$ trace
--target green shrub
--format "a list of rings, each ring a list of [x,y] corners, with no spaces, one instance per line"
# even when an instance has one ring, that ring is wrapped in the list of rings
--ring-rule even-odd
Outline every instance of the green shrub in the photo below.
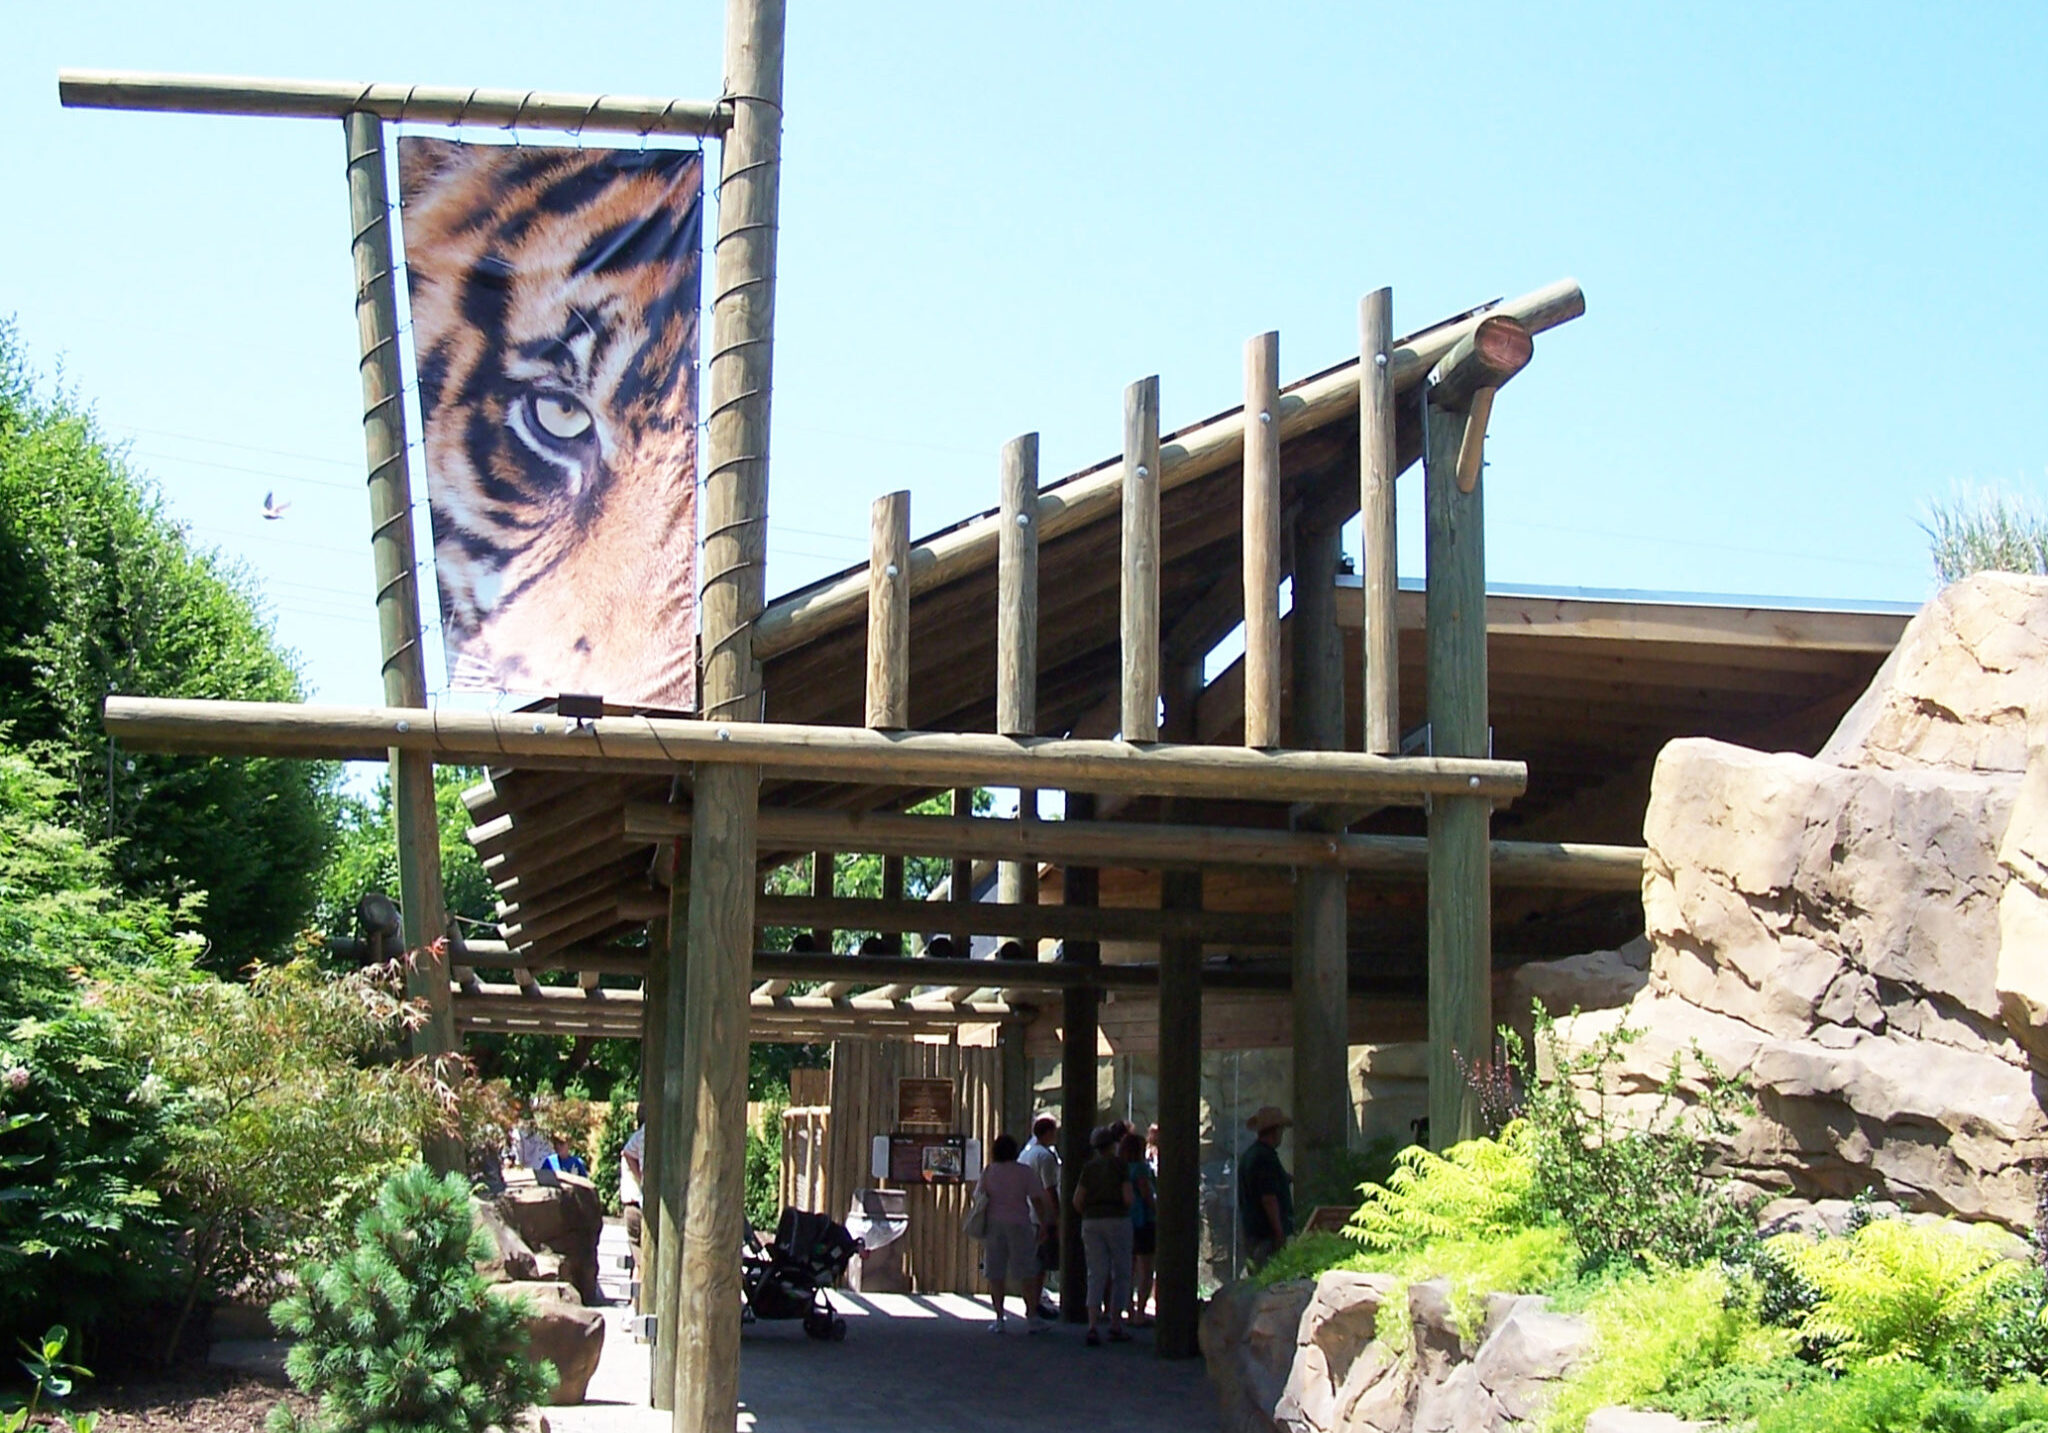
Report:
[[[1652,1400],[1656,1409],[1684,1419],[1719,1424],[1745,1424],[1755,1419],[1762,1411],[1827,1381],[1828,1375],[1814,1363],[1794,1355],[1761,1363],[1728,1364],[1709,1372],[1690,1385],[1674,1388]]]
[[[1820,1383],[1759,1411],[1755,1433],[2023,1433],[2038,1433],[2048,1426],[2048,1388],[2031,1380],[1992,1392],[1945,1386],[1933,1371],[1915,1362],[1858,1367],[1835,1382]]]
[[[787,1103],[786,1090],[780,1098],[772,1098],[764,1104],[758,1121],[749,1125],[747,1133],[744,1177],[746,1217],[760,1230],[771,1233],[777,1226],[781,1210],[782,1113]]]
[[[1682,1060],[1673,1059],[1648,1120],[1627,1117],[1614,1107],[1611,1074],[1641,1031],[1619,1023],[1579,1051],[1566,1049],[1540,1003],[1535,1009],[1537,1038],[1544,1043],[1551,1070],[1545,1079],[1513,1031],[1502,1030],[1511,1060],[1525,1082],[1528,1147],[1536,1177],[1535,1199],[1569,1226],[1590,1268],[1614,1264],[1688,1266],[1728,1254],[1752,1238],[1753,1218],[1715,1167],[1721,1144],[1735,1133],[1749,1104],[1743,1088],[1694,1048],[1690,1078]]]
[[[356,1224],[356,1248],[330,1265],[315,1261],[301,1269],[301,1289],[272,1306],[277,1326],[298,1340],[287,1355],[287,1370],[298,1388],[321,1399],[317,1417],[304,1423],[283,1405],[272,1411],[272,1433],[477,1433],[493,1425],[511,1426],[519,1412],[546,1396],[557,1380],[553,1365],[528,1361],[525,1302],[495,1296],[475,1266],[494,1252],[491,1236],[475,1220],[467,1184],[458,1174],[441,1178],[420,1165],[392,1175]]]
[[[620,1201],[620,1161],[625,1145],[636,1127],[635,1114],[636,1104],[622,1084],[614,1092],[605,1116],[598,1130],[596,1160],[592,1167],[592,1179],[608,1213],[622,1213]]]
[[[1312,1279],[1331,1269],[1362,1269],[1370,1266],[1367,1257],[1354,1242],[1338,1234],[1313,1232],[1292,1238],[1262,1264],[1246,1276],[1249,1283],[1261,1288],[1296,1279]]]
[[[1790,1332],[1761,1325],[1747,1291],[1731,1282],[1717,1266],[1630,1275],[1609,1283],[1592,1298],[1585,1311],[1595,1330],[1594,1356],[1567,1380],[1552,1409],[1547,1427],[1557,1433],[1577,1433],[1592,1410],[1614,1404],[1665,1406],[1669,1402],[1682,1401],[1735,1367],[1768,1365],[1791,1355],[1796,1339]]]
[[[1797,1327],[1832,1367],[1913,1360],[1932,1365],[1972,1338],[2000,1306],[2000,1288],[2023,1277],[2023,1267],[2003,1257],[1995,1242],[1971,1229],[1950,1224],[1918,1225],[1902,1220],[1877,1220],[1842,1238],[1811,1241],[1799,1235],[1781,1236],[1770,1243],[1817,1290],[1818,1297]]]
[[[1977,1314],[1969,1336],[1952,1343],[1941,1367],[1951,1382],[1988,1388],[2048,1376],[2048,1323],[2044,1323],[2044,1311],[2048,1311],[2048,1280],[2039,1267],[2025,1267],[1996,1285]]]

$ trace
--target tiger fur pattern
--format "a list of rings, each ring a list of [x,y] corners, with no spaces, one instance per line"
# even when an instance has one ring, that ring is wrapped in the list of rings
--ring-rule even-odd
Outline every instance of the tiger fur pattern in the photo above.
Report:
[[[702,214],[700,157],[696,152],[550,149],[472,144],[409,136],[399,140],[400,197],[442,619],[452,687],[541,694],[596,693],[615,704],[678,710],[694,706],[696,577],[696,366]]]

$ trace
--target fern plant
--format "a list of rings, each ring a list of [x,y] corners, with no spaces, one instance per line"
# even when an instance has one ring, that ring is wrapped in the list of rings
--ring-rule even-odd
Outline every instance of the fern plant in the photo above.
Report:
[[[1769,1243],[1818,1295],[1799,1322],[1799,1331],[1831,1367],[1913,1361],[1934,1364],[1992,1315],[2003,1286],[2022,1279],[2026,1271],[1975,1230],[1954,1224],[1918,1225],[1894,1218],[1873,1221],[1845,1237],[1810,1242],[1800,1235],[1783,1235]]]
[[[1537,1194],[1538,1174],[1530,1126],[1517,1120],[1504,1128],[1498,1138],[1463,1141],[1438,1154],[1416,1145],[1400,1152],[1386,1184],[1363,1187],[1363,1201],[1347,1223],[1346,1235],[1370,1251],[1385,1255],[1410,1254],[1433,1242],[1450,1239],[1480,1240],[1511,1235],[1545,1222]]]

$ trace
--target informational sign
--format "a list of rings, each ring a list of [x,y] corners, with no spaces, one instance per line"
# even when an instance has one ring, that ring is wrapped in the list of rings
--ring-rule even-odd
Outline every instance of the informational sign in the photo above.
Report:
[[[898,1108],[897,1123],[900,1128],[952,1131],[956,1124],[955,1086],[953,1080],[941,1078],[903,1077],[898,1082]]]
[[[922,1134],[899,1131],[890,1135],[889,1181],[896,1183],[909,1184],[922,1183],[931,1184],[958,1183],[967,1177],[967,1142],[963,1136]]]
[[[444,645],[452,687],[542,695],[589,694],[619,705],[689,710],[696,702],[696,411],[702,196],[702,156],[681,150],[592,150],[475,144],[408,136],[398,141],[402,223]]]

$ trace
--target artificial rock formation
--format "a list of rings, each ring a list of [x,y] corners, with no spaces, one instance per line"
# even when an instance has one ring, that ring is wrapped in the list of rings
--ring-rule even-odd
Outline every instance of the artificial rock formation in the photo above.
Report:
[[[1222,1398],[1225,1433],[1488,1433],[1524,1427],[1539,1419],[1558,1383],[1587,1353],[1592,1332],[1584,1320],[1550,1312],[1541,1297],[1499,1295],[1490,1300],[1483,1326],[1468,1337],[1459,1330],[1444,1281],[1415,1284],[1404,1293],[1411,1349],[1405,1356],[1374,1337],[1384,1304],[1403,1295],[1398,1280],[1379,1274],[1332,1271],[1317,1278],[1257,1289],[1241,1283],[1228,1286],[1209,1302],[1199,1331],[1209,1370]]]
[[[547,1183],[517,1178],[491,1203],[497,1223],[509,1230],[536,1260],[535,1272],[527,1277],[558,1278],[572,1285],[587,1306],[603,1302],[598,1286],[598,1245],[603,1226],[603,1206],[593,1184],[585,1178],[550,1173]],[[518,1256],[502,1237],[498,1240],[509,1267]]]
[[[1619,1020],[1646,1033],[1629,1049],[1620,1086],[1646,1104],[1673,1059],[1696,1049],[1753,1085],[1760,1109],[1730,1150],[1729,1167],[1762,1190],[1816,1200],[1870,1190],[1909,1207],[2025,1227],[2034,1216],[2033,1160],[2048,1157],[2048,1123],[2033,1060],[2048,1056],[2048,580],[1985,574],[1951,586],[1925,608],[1818,758],[1756,752],[1711,740],[1676,740],[1658,758],[1646,820],[1644,902],[1650,953],[1647,984],[1624,1005],[1564,1023],[1566,1038],[1578,1044]]]
[[[511,1281],[491,1285],[492,1293],[502,1298],[525,1298],[533,1311],[527,1321],[529,1359],[553,1363],[558,1381],[549,1401],[556,1406],[582,1403],[604,1348],[604,1315],[585,1306],[572,1286],[558,1281]]]

